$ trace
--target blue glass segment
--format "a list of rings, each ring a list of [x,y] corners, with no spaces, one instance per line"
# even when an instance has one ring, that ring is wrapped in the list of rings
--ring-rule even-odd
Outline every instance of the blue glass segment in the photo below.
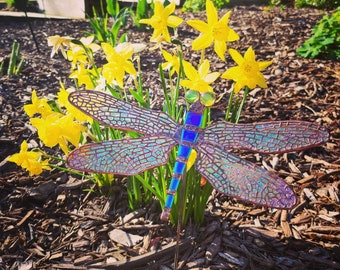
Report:
[[[173,204],[174,200],[174,196],[172,195],[168,195],[166,199],[165,206],[166,207],[171,208]]]
[[[184,129],[183,131],[182,129],[181,140],[192,142],[194,142],[197,136],[197,133],[196,132]]]
[[[178,152],[178,157],[182,157],[186,159],[188,158],[191,152],[192,148],[191,148],[187,146],[179,145]]]
[[[183,174],[184,170],[186,164],[181,162],[176,161],[174,168],[174,173],[179,174]]]
[[[170,183],[169,190],[173,191],[177,191],[180,181],[180,179],[174,178],[173,177]]]
[[[201,126],[203,117],[201,116],[203,115],[191,112],[188,112],[186,116],[185,123],[186,124],[188,124],[199,127]]]

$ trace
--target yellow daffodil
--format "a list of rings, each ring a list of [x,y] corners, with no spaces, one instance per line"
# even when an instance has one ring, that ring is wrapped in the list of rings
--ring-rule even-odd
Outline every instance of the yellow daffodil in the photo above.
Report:
[[[76,147],[79,143],[81,133],[85,130],[85,127],[80,124],[73,121],[73,115],[65,115],[55,112],[51,114],[44,119],[38,118],[31,118],[30,121],[34,127],[38,130],[38,135],[41,140],[45,145],[49,147],[53,147],[59,144],[60,147],[65,154],[67,154],[69,150],[68,151],[67,143],[70,142]]]
[[[213,82],[219,77],[220,73],[216,72],[209,73],[210,65],[209,61],[206,58],[200,66],[199,66],[198,70],[195,69],[192,65],[192,64],[186,61],[183,61],[183,66],[185,74],[188,79],[183,80],[180,82],[181,86],[186,87],[193,90],[199,91],[200,93],[209,92],[213,92],[213,88],[209,85]]]
[[[180,60],[178,56],[179,55],[173,55],[164,50],[161,50],[163,56],[166,61],[167,62],[162,63],[162,69],[165,70],[169,70],[171,77],[175,72],[178,74],[179,74],[180,66]]]
[[[231,11],[227,12],[219,21],[217,11],[213,4],[210,0],[207,0],[206,3],[207,23],[203,21],[199,20],[188,20],[187,23],[189,25],[200,32],[202,34],[192,42],[192,50],[201,50],[209,47],[214,42],[214,50],[219,57],[225,62],[225,53],[227,48],[226,43],[238,40],[239,38],[238,34],[232,29],[228,26],[229,18],[231,14]]]
[[[33,90],[32,95],[31,102],[33,103],[25,105],[24,106],[24,110],[26,114],[30,117],[31,117],[35,114],[40,114],[42,118],[44,118],[48,115],[52,113],[52,110],[48,103],[46,98],[42,98],[40,99],[37,97],[36,90]]]
[[[93,35],[86,37],[82,37],[80,40],[80,41],[85,47],[89,49],[93,52],[95,52],[99,50],[100,50],[101,46],[95,43],[94,42],[94,36]]]
[[[154,14],[151,18],[147,19],[143,19],[138,22],[145,24],[149,24],[154,30],[151,40],[153,42],[158,42],[163,41],[170,42],[171,40],[169,32],[168,27],[174,28],[179,26],[183,21],[182,19],[178,17],[171,14],[175,11],[175,6],[176,8],[174,1],[165,7],[163,5],[160,1],[156,1],[154,5]]]
[[[84,113],[74,106],[69,102],[68,97],[70,93],[69,91],[74,91],[74,89],[67,89],[67,91],[62,83],[61,86],[61,87],[57,95],[58,101],[57,99],[58,103],[59,104],[67,110],[67,113],[65,114],[69,114],[71,115],[76,119],[81,122],[85,122],[86,121],[90,123],[92,123],[94,119]]]
[[[64,58],[67,59],[66,51],[65,50],[70,47],[70,43],[72,39],[71,37],[66,36],[62,37],[58,35],[54,35],[56,36],[51,36],[47,38],[48,42],[48,46],[52,46],[53,47],[52,49],[51,56],[49,57],[53,58],[54,55],[58,53],[59,49],[60,50]]]
[[[108,63],[103,66],[102,73],[104,77],[108,83],[117,83],[123,89],[123,81],[125,72],[135,76],[137,73],[131,60],[134,50],[132,46],[127,46],[122,43],[115,47],[113,47],[107,43],[102,43],[101,45],[104,52],[106,56]]]
[[[90,64],[91,61],[88,60],[88,56],[83,46],[79,44],[71,42],[70,47],[70,48],[67,52],[67,59],[72,62],[71,63],[73,69],[74,68],[78,65],[76,64],[79,63],[86,65]],[[90,36],[88,37],[84,37],[80,39],[80,42],[88,49],[89,49],[92,53],[97,51],[101,48],[98,44],[94,43],[93,44],[94,36]]]
[[[95,76],[96,74],[96,73],[93,69],[89,69],[85,68],[84,64],[81,63],[77,65],[76,69],[70,74],[69,78],[77,79],[78,85],[80,86],[84,84],[86,89],[91,89],[91,90],[95,88],[95,86],[93,82],[93,77],[92,79],[91,74]]]
[[[30,175],[37,175],[41,173],[43,169],[47,170],[51,170],[48,164],[48,160],[42,160],[42,154],[43,153],[39,152],[28,151],[28,145],[26,141],[23,141],[20,148],[20,152],[13,155],[6,159],[9,160],[7,161],[13,162],[20,166],[28,171],[29,171]]]
[[[246,86],[251,89],[256,88],[254,87],[258,86],[262,88],[266,88],[267,86],[265,79],[263,75],[260,71],[264,70],[267,67],[272,64],[272,61],[255,61],[255,53],[250,46],[245,53],[243,58],[240,53],[233,49],[229,49],[229,53],[233,59],[239,66],[232,67],[227,70],[223,73],[221,77],[226,79],[230,79],[235,81],[234,92],[237,93],[241,90],[242,87]]]

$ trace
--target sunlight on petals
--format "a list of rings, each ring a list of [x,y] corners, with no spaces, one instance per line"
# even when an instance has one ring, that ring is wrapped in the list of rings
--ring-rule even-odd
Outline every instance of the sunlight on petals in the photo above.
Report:
[[[75,146],[77,146],[79,142],[81,134],[86,128],[80,124],[73,121],[73,115],[63,115],[59,113],[55,112],[44,119],[38,118],[31,118],[30,121],[33,126],[38,130],[38,135],[41,141],[48,147],[53,147],[58,145],[66,155],[69,151],[67,144],[67,141],[71,143]]]
[[[244,87],[246,86],[251,89],[253,89],[257,86],[262,88],[266,88],[267,84],[263,75],[261,72],[263,70],[273,63],[270,61],[262,61],[257,62],[255,53],[251,47],[245,52],[244,57],[238,52],[234,49],[230,49],[229,52],[232,58],[238,65],[228,69],[222,74],[221,78],[233,80],[235,81],[233,92],[237,93]]]
[[[184,20],[174,15],[171,15],[175,10],[176,7],[174,1],[165,7],[163,5],[159,0],[154,3],[154,13],[152,17],[148,19],[142,19],[138,22],[144,24],[149,24],[154,30],[151,39],[152,42],[159,42],[163,41],[170,42],[171,38],[167,27],[175,28],[179,26]]]
[[[52,49],[50,57],[53,58],[55,54],[58,54],[59,50],[60,50],[64,58],[67,59],[66,51],[70,46],[70,45],[72,38],[67,36],[62,37],[58,35],[53,35],[55,36],[50,36],[47,38],[48,44],[48,46],[52,46]]]
[[[163,56],[166,61],[167,62],[162,63],[162,65],[161,65],[163,70],[169,70],[171,77],[175,72],[178,74],[179,74],[180,68],[180,60],[177,54],[173,55],[170,53],[164,50],[161,50]]]
[[[104,77],[108,83],[113,83],[113,84],[117,83],[119,87],[124,88],[124,82],[123,84],[125,73],[128,73],[132,75],[136,75],[137,73],[131,60],[134,51],[133,47],[126,44],[119,44],[118,46],[114,47],[107,43],[102,43],[101,45],[104,52],[106,56],[108,63],[103,66],[102,73]]]
[[[20,148],[20,152],[13,155],[7,158],[7,161],[13,162],[20,166],[29,172],[31,176],[34,175],[38,175],[42,173],[43,169],[48,170],[52,169],[49,166],[48,160],[43,160],[42,157],[42,153],[40,152],[32,151],[28,151],[28,145],[25,139],[21,144]]]
[[[67,110],[66,114],[70,114],[71,115],[77,120],[81,122],[86,122],[84,121],[91,123],[93,122],[93,118],[92,118],[81,111],[76,107],[69,102],[68,97],[71,91],[72,92],[76,90],[71,88],[69,89],[65,89],[64,85],[61,83],[61,87],[57,95],[57,100],[59,105],[63,107]]]
[[[181,86],[186,87],[193,90],[199,91],[200,93],[209,92],[213,92],[213,88],[209,85],[213,82],[220,76],[220,73],[216,72],[209,73],[210,68],[210,64],[208,60],[206,58],[200,66],[199,66],[198,70],[195,69],[192,65],[192,64],[186,61],[183,61],[183,65],[184,71],[185,74],[188,79],[184,79],[180,82]]]
[[[206,5],[207,23],[200,20],[188,20],[186,23],[201,33],[201,35],[192,42],[192,50],[200,50],[210,47],[214,42],[214,50],[221,60],[225,61],[225,53],[227,49],[226,43],[235,41],[239,39],[238,34],[232,29],[228,25],[230,16],[232,11],[227,12],[219,21],[218,18],[218,14],[216,9],[211,1],[207,0]],[[224,43],[224,45],[221,44]]]
[[[50,106],[47,101],[47,98],[38,98],[36,92],[36,90],[33,90],[32,95],[31,102],[33,103],[24,105],[24,110],[26,114],[30,117],[31,117],[35,114],[40,114],[43,118],[52,113],[53,112]]]

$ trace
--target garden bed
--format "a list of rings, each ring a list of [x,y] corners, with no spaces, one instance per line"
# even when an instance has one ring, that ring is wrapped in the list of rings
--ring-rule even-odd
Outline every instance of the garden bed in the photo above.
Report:
[[[275,211],[229,199],[214,192],[207,204],[206,219],[200,227],[191,224],[183,228],[179,261],[183,269],[203,267],[207,269],[340,269],[340,248],[339,199],[340,169],[339,154],[340,72],[338,63],[327,60],[302,59],[295,54],[296,49],[310,36],[312,27],[322,16],[319,11],[306,9],[275,9],[265,13],[261,7],[233,7],[231,25],[243,38],[230,46],[242,51],[249,46],[254,46],[259,61],[274,59],[274,63],[266,70],[268,88],[252,91],[241,118],[241,122],[250,122],[293,119],[317,122],[328,127],[332,138],[325,145],[296,153],[277,155],[279,159],[276,173],[291,183],[301,202],[291,211]],[[177,229],[159,221],[160,210],[157,203],[129,214],[124,178],[114,185],[112,197],[104,197],[95,192],[86,194],[85,189],[94,187],[91,182],[84,182],[68,174],[53,170],[36,177],[31,177],[13,164],[5,161],[6,157],[19,151],[20,144],[25,139],[38,146],[38,141],[23,110],[23,105],[30,102],[32,90],[36,89],[39,96],[54,96],[59,90],[59,81],[72,86],[72,81],[68,78],[70,66],[60,55],[50,59],[51,48],[47,46],[47,37],[53,35],[67,35],[78,38],[83,36],[83,32],[91,30],[88,21],[81,20],[29,19],[38,42],[39,52],[36,47],[25,18],[0,17],[0,38],[1,57],[8,58],[14,39],[20,43],[25,63],[20,76],[0,77],[0,248],[0,269],[79,269],[90,268],[107,269],[167,269],[173,262]],[[162,58],[156,51],[145,50],[142,54],[144,87],[149,89],[156,109],[163,103],[159,78],[155,71]],[[212,109],[216,120],[226,106],[230,85],[221,82],[215,90],[222,100]],[[144,43],[150,46],[149,40],[150,34],[129,26],[126,30],[131,41]],[[117,234],[121,231],[144,239],[130,245],[118,244]],[[195,38],[197,34],[187,26],[179,27],[180,39]],[[242,157],[261,165],[255,154],[239,153]],[[197,63],[200,54],[186,53],[184,59]],[[269,166],[274,155],[264,155],[261,161]],[[221,71],[226,69],[216,58],[215,65]],[[193,14],[183,12],[182,17],[192,18]],[[232,66],[232,62],[228,59],[227,66]],[[209,49],[206,54],[214,54]]]

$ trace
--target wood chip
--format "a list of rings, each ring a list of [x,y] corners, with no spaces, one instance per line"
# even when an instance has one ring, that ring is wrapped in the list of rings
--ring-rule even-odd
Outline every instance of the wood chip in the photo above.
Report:
[[[130,247],[135,246],[135,245],[143,240],[143,237],[138,235],[135,235],[130,233],[126,233],[125,231],[118,229],[114,229],[108,233],[111,240],[122,245]]]

